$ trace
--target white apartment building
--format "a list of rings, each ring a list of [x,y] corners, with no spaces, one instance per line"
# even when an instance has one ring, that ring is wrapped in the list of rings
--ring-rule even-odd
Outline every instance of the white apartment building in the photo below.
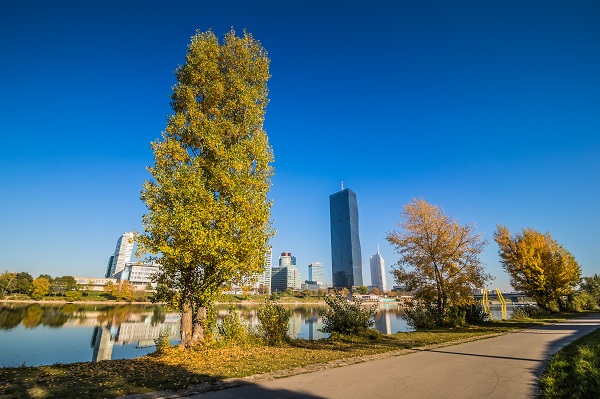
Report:
[[[111,256],[105,277],[113,277],[117,274],[125,269],[125,264],[131,261],[134,243],[134,232],[126,232],[118,239],[114,254]]]

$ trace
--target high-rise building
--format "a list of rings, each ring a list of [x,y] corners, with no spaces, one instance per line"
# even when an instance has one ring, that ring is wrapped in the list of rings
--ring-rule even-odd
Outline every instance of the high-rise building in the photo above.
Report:
[[[126,263],[131,261],[131,256],[132,256],[134,241],[133,243],[134,233],[132,232],[126,232],[118,239],[115,251],[112,257],[112,261],[110,266],[110,270],[107,270],[106,277],[111,277],[124,270]]]
[[[318,284],[323,282],[323,267],[321,263],[319,262],[314,262],[308,265],[308,281],[314,282]]]
[[[272,270],[271,291],[275,292],[279,292],[287,290],[287,288],[297,289],[301,289],[301,275],[296,266],[296,258],[288,252],[282,252],[279,261],[279,267],[273,267]]]
[[[359,234],[358,219],[358,209],[356,195],[351,189],[343,189],[343,185],[341,191],[330,195],[331,250],[332,256],[332,268],[333,286],[337,288],[357,286],[363,286],[362,269],[362,261]]]
[[[283,266],[296,265],[296,257],[294,256],[289,252],[282,252],[280,257],[279,260],[279,266]]]
[[[260,290],[261,286],[263,290],[267,291],[263,293],[271,294],[271,287],[272,265],[272,248],[270,248],[268,252],[265,254],[265,258],[264,271],[258,275],[258,287]]]
[[[272,269],[271,288],[271,292],[282,292],[286,291],[287,287],[287,266],[281,267],[273,267]]]
[[[370,257],[371,284],[373,287],[377,287],[382,293],[387,290],[386,285],[385,263],[380,253],[378,245],[378,252]]]

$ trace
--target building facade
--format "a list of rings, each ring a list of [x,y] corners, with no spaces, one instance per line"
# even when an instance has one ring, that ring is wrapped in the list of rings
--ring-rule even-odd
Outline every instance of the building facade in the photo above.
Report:
[[[385,262],[381,255],[378,246],[378,252],[370,257],[371,283],[373,287],[377,287],[382,293],[387,290],[386,283]]]
[[[265,254],[265,258],[264,271],[258,275],[258,286],[257,288],[260,294],[261,293],[271,294],[272,265],[272,248]]]
[[[319,284],[324,282],[323,275],[323,267],[321,263],[319,262],[314,262],[308,265],[308,281],[314,282],[318,284]]]
[[[358,223],[358,209],[356,195],[351,189],[342,189],[341,191],[330,195],[330,215],[331,237],[332,270],[333,284],[334,288],[349,288],[363,285],[362,270],[362,261]]]
[[[286,266],[282,267],[272,267],[271,284],[271,292],[285,292],[287,288],[287,267]]]
[[[155,264],[143,264],[135,262],[127,262],[123,270],[115,274],[115,276],[119,282],[124,281],[128,281],[133,285],[136,290],[143,290],[149,288],[156,289],[156,283],[152,282],[152,276],[159,272],[159,266]]]
[[[115,277],[115,275],[125,269],[125,264],[131,261],[134,243],[134,232],[126,232],[118,239],[114,254],[109,259],[109,267],[107,267],[107,271],[104,277]]]
[[[296,265],[296,258],[289,252],[282,252],[279,258],[279,267],[272,267],[271,282],[271,292],[282,292],[290,288],[297,290],[301,289],[302,280],[301,279],[301,275]]]

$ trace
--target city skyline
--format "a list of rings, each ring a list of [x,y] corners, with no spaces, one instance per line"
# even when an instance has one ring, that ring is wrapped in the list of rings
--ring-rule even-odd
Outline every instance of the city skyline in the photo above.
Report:
[[[301,3],[241,2],[203,4],[180,0],[139,5],[132,2],[25,1],[6,4],[0,17],[1,50],[5,60],[0,66],[4,95],[0,99],[1,130],[0,175],[3,184],[0,199],[0,270],[56,275],[101,276],[106,270],[108,255],[122,231],[140,231],[145,207],[139,198],[142,182],[150,177],[145,168],[154,162],[149,145],[164,131],[176,67],[184,62],[187,45],[195,31],[212,29],[219,38],[233,26],[239,34],[246,28],[268,51],[272,66],[265,126],[275,157],[271,193],[273,226],[277,233],[270,243],[276,253],[290,249],[297,257],[298,270],[306,277],[309,262],[323,262],[325,281],[332,281],[328,196],[343,182],[360,196],[360,227],[362,250],[369,254],[378,243],[387,262],[388,286],[394,285],[388,272],[399,257],[384,239],[400,219],[403,204],[422,197],[462,223],[476,223],[477,229],[490,243],[480,257],[495,279],[488,286],[509,290],[508,277],[501,266],[492,237],[498,223],[517,233],[524,226],[547,232],[575,256],[585,277],[598,272],[595,229],[600,222],[596,201],[600,194],[600,113],[600,3],[586,0],[575,3],[534,1],[493,3],[472,1],[370,2],[346,1],[343,6],[309,0]],[[363,270],[365,286],[371,280]]]

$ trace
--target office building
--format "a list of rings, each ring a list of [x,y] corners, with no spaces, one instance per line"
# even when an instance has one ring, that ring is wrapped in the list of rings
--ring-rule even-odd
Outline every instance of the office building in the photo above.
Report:
[[[333,286],[336,288],[359,286],[363,286],[362,269],[362,262],[359,233],[358,209],[356,195],[351,189],[343,189],[343,184],[341,191],[330,195],[331,250],[332,256],[332,268]]]
[[[378,245],[378,252],[370,257],[371,284],[373,287],[377,287],[382,293],[387,290],[386,285],[385,263],[380,253]]]
[[[308,265],[308,281],[313,282],[317,283],[315,284],[323,283],[323,267],[321,263],[319,262],[314,262]]]
[[[134,243],[134,232],[125,232],[118,240],[114,254],[112,256],[112,260],[110,263],[110,268],[106,273],[105,277],[114,277],[118,273],[125,269],[125,264],[131,261]]]
[[[287,267],[286,266],[282,267],[272,267],[271,284],[271,292],[285,292],[287,288]]]
[[[281,267],[283,266],[296,265],[296,257],[292,256],[293,255],[289,252],[282,252],[280,257],[279,258],[279,266]]]
[[[258,275],[258,291],[267,294],[271,294],[271,288],[272,266],[272,247],[265,255],[264,271]]]
[[[296,290],[301,289],[302,280],[301,279],[301,275],[296,265],[296,258],[289,252],[282,252],[279,261],[279,267],[272,267],[271,286],[272,292],[280,292],[285,291],[289,288]]]
[[[136,290],[152,289],[156,289],[156,283],[152,282],[152,277],[159,272],[159,265],[155,264],[144,264],[136,262],[126,262],[123,270],[115,274],[115,278],[120,282],[125,281],[129,281]]]

